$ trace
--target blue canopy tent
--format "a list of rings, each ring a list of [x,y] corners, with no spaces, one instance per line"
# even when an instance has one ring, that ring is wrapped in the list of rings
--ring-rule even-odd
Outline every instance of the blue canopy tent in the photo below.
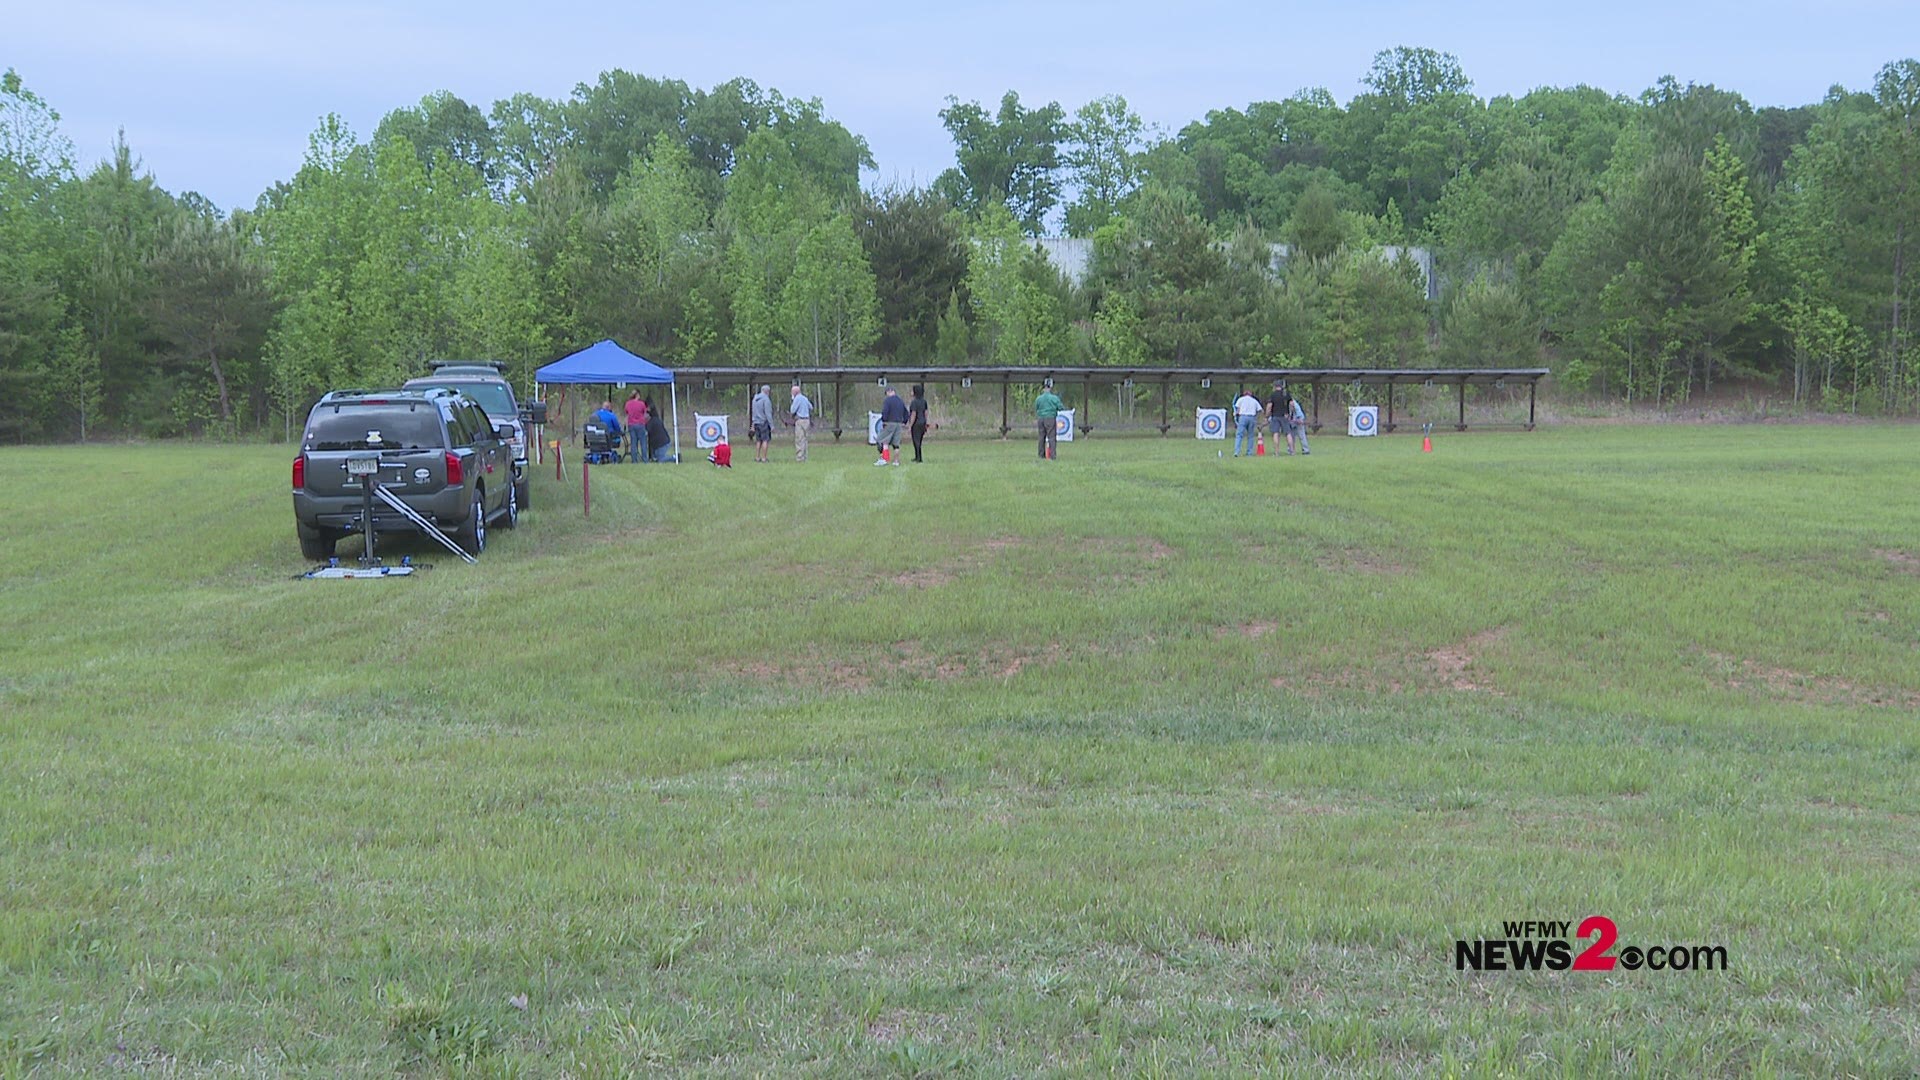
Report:
[[[679,459],[678,433],[677,390],[673,372],[626,350],[611,340],[603,340],[593,345],[543,366],[536,371],[536,384],[568,384],[623,385],[631,383],[669,386],[672,403],[672,430],[674,458]]]

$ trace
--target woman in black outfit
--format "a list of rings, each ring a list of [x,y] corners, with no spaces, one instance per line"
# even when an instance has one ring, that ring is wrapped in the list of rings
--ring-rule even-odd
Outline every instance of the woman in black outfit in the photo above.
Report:
[[[915,383],[911,389],[912,397],[908,405],[909,417],[909,431],[914,451],[914,459],[916,463],[922,462],[922,443],[929,426],[928,421],[928,403],[925,397],[924,386]]]

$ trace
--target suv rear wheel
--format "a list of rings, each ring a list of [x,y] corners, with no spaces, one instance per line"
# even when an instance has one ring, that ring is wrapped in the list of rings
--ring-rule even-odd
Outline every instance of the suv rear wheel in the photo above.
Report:
[[[485,550],[486,542],[486,517],[482,492],[476,487],[468,519],[457,532],[456,541],[469,554],[477,556]]]
[[[334,556],[338,537],[330,533],[322,531],[310,533],[302,527],[297,531],[302,557],[312,561],[326,561]]]
[[[520,509],[520,487],[519,483],[509,484],[509,492],[504,515],[501,522],[503,528],[512,529],[517,526]]]

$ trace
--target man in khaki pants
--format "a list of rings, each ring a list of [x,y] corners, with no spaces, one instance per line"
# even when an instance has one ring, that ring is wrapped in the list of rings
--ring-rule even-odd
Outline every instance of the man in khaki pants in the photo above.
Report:
[[[791,386],[791,400],[789,412],[794,429],[796,461],[803,462],[807,460],[808,441],[813,405],[803,392],[799,384]]]

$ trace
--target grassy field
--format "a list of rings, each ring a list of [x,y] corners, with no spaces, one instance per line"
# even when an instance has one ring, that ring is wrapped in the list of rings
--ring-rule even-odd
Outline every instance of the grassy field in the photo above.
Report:
[[[436,567],[413,582],[299,582],[284,448],[166,445],[0,450],[0,1075],[614,1075],[653,1069],[698,1075],[1404,1074],[1913,1075],[1920,1053],[1920,440],[1914,427],[1636,427],[1444,436],[1430,457],[1411,439],[1318,439],[1313,458],[1224,459],[1192,439],[1086,440],[1043,465],[1024,442],[933,443],[929,465],[875,470],[864,447],[818,447],[810,464],[596,469],[593,517],[546,472],[531,512],[472,568],[417,547]],[[1623,945],[1724,945],[1730,971],[1457,972],[1454,940],[1504,937],[1503,921],[1612,917]]]

